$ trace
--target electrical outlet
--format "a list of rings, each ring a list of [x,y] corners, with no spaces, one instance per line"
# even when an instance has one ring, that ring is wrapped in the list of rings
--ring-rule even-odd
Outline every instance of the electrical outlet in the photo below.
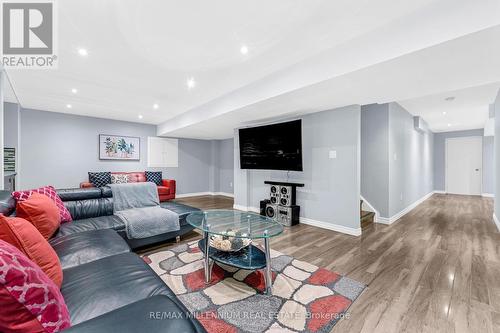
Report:
[[[232,189],[233,186],[233,182],[230,182],[230,186]]]
[[[336,159],[337,157],[337,152],[334,150],[330,150],[329,153],[329,158],[332,159]]]

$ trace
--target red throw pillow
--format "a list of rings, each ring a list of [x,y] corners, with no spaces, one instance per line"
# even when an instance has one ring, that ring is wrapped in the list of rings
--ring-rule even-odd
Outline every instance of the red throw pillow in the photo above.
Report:
[[[15,247],[1,240],[0,242],[0,332],[44,332],[51,333],[58,332],[70,327],[70,316],[62,295],[59,289],[47,275]]]
[[[45,195],[52,199],[56,205],[59,211],[61,223],[73,221],[70,213],[52,186],[46,186],[36,189],[12,192],[12,196],[18,201],[24,201],[28,199],[33,193],[37,193]]]
[[[57,255],[54,250],[35,227],[31,223],[24,219],[16,217],[6,217],[0,214],[0,239],[14,246],[40,267],[55,284],[60,288],[62,284],[63,275],[61,266]]]
[[[50,238],[60,226],[60,216],[56,205],[50,198],[44,195],[36,193],[33,193],[27,200],[18,202],[16,206],[16,215],[29,221],[35,226],[45,239],[50,239]]]

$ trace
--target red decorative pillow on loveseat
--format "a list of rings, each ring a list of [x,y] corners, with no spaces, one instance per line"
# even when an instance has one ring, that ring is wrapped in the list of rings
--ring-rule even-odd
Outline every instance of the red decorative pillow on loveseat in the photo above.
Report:
[[[18,201],[24,201],[28,199],[33,193],[37,193],[45,195],[49,197],[56,205],[59,211],[60,219],[61,223],[73,221],[70,213],[60,198],[55,191],[54,187],[50,186],[46,186],[36,189],[12,192],[12,196]]]
[[[58,332],[70,327],[70,316],[61,292],[51,279],[35,264],[31,261],[15,247],[1,240],[0,242],[0,331],[5,333],[12,332]]]

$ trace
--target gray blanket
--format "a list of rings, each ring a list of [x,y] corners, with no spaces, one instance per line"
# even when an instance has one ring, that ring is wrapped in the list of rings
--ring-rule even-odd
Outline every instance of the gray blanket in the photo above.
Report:
[[[178,214],[169,210],[160,207],[159,196],[158,198],[157,186],[153,183],[146,182],[142,183],[110,184],[113,194],[114,214],[118,216],[124,222],[126,229],[127,237],[131,239],[145,238],[169,232],[180,230],[179,218]]]

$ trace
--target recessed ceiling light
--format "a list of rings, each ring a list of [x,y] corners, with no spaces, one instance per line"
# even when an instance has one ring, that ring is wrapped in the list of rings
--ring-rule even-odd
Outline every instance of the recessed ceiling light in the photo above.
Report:
[[[153,103],[153,109],[158,109],[159,108],[159,104],[155,103],[154,105]]]
[[[442,114],[445,115],[448,113],[445,111],[443,111]]]
[[[450,97],[445,98],[445,102],[446,101],[450,102],[456,99],[455,98],[454,96],[450,96]]]
[[[196,85],[196,80],[195,82],[194,78],[189,78],[186,83],[188,88],[191,89],[195,87]]]
[[[87,56],[88,55],[88,51],[86,49],[82,48],[78,49],[78,51],[79,55],[83,56]]]
[[[449,123],[446,125],[449,127],[453,126]]]
[[[241,54],[246,55],[248,52],[249,51],[247,46],[246,45],[242,45],[240,49]]]
[[[71,104],[67,104],[66,106],[69,110],[70,108],[71,110],[72,106]]]
[[[75,88],[72,88],[71,91],[74,95],[75,94],[79,91]]]
[[[140,119],[143,119],[143,115],[138,115],[139,120]]]

